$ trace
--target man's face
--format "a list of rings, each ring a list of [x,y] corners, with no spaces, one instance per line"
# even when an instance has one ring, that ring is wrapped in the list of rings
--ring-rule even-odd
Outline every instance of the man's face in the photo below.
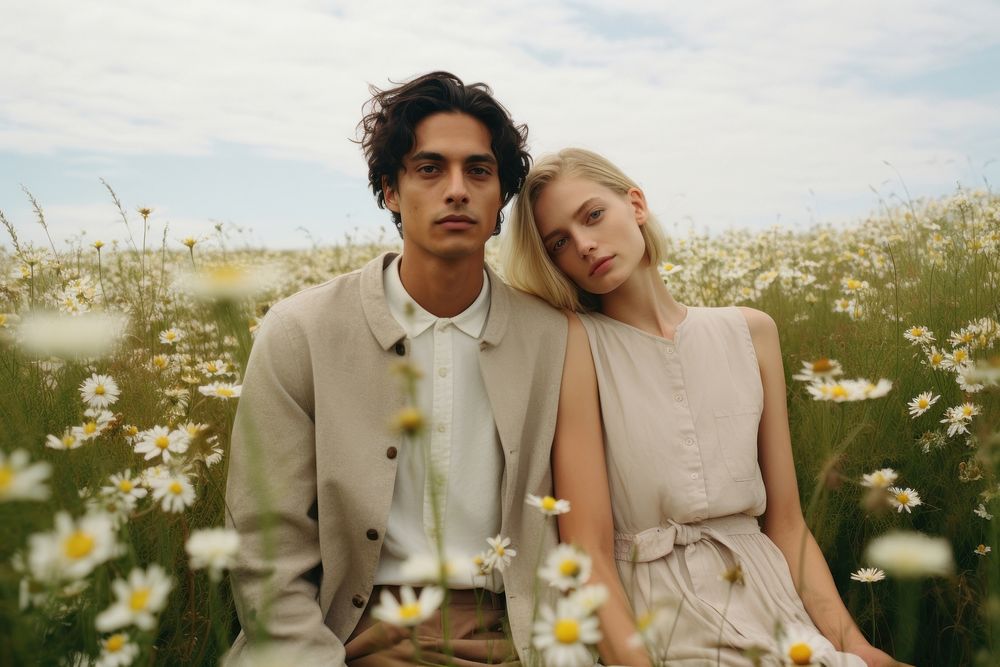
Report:
[[[451,112],[440,112],[428,116],[416,125],[414,146],[405,158],[394,190],[383,183],[387,207],[401,216],[403,229],[403,252],[406,257],[424,256],[445,259],[457,259],[484,254],[484,246],[494,230],[501,205],[500,185],[496,159],[492,152],[490,132],[482,122],[466,114]]]

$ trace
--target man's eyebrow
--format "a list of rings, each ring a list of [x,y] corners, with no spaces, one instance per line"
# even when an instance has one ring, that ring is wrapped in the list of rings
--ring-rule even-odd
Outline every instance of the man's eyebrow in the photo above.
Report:
[[[406,161],[420,161],[445,162],[446,158],[443,154],[431,151],[419,151],[410,156]],[[473,154],[468,156],[464,159],[465,164],[484,164],[496,165],[497,161],[493,154]]]

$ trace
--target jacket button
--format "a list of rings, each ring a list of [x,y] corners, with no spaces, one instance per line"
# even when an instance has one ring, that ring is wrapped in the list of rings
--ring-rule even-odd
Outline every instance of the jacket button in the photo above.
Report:
[[[373,529],[367,529],[366,535],[368,539],[374,541],[378,539],[379,535],[377,530]]]
[[[394,347],[395,353],[399,356],[404,356],[406,352],[405,346],[403,342],[397,342]]]
[[[352,599],[352,604],[357,608],[362,608],[365,603],[365,598],[360,595],[355,595]]]
[[[395,459],[398,453],[397,447],[391,446],[386,450],[386,457],[390,459]]]

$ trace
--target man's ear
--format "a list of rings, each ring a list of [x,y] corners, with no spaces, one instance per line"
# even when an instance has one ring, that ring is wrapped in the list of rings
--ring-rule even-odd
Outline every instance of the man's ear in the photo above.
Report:
[[[629,204],[632,209],[637,223],[640,226],[644,225],[648,219],[648,208],[644,194],[640,188],[631,188],[626,194]]]
[[[382,190],[386,205],[389,210],[395,213],[399,213],[400,209],[398,199],[398,192],[390,185],[389,180],[386,176],[382,176]]]

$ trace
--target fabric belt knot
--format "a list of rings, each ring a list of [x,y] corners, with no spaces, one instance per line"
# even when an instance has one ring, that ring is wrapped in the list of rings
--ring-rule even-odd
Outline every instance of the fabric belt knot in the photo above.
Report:
[[[710,540],[720,546],[723,556],[732,566],[738,562],[729,536],[739,534],[751,534],[760,532],[759,526],[755,518],[744,514],[736,514],[687,524],[668,519],[666,525],[650,528],[635,534],[615,532],[615,560],[637,563],[643,563],[657,560],[671,553],[676,545],[688,546],[703,540]]]

